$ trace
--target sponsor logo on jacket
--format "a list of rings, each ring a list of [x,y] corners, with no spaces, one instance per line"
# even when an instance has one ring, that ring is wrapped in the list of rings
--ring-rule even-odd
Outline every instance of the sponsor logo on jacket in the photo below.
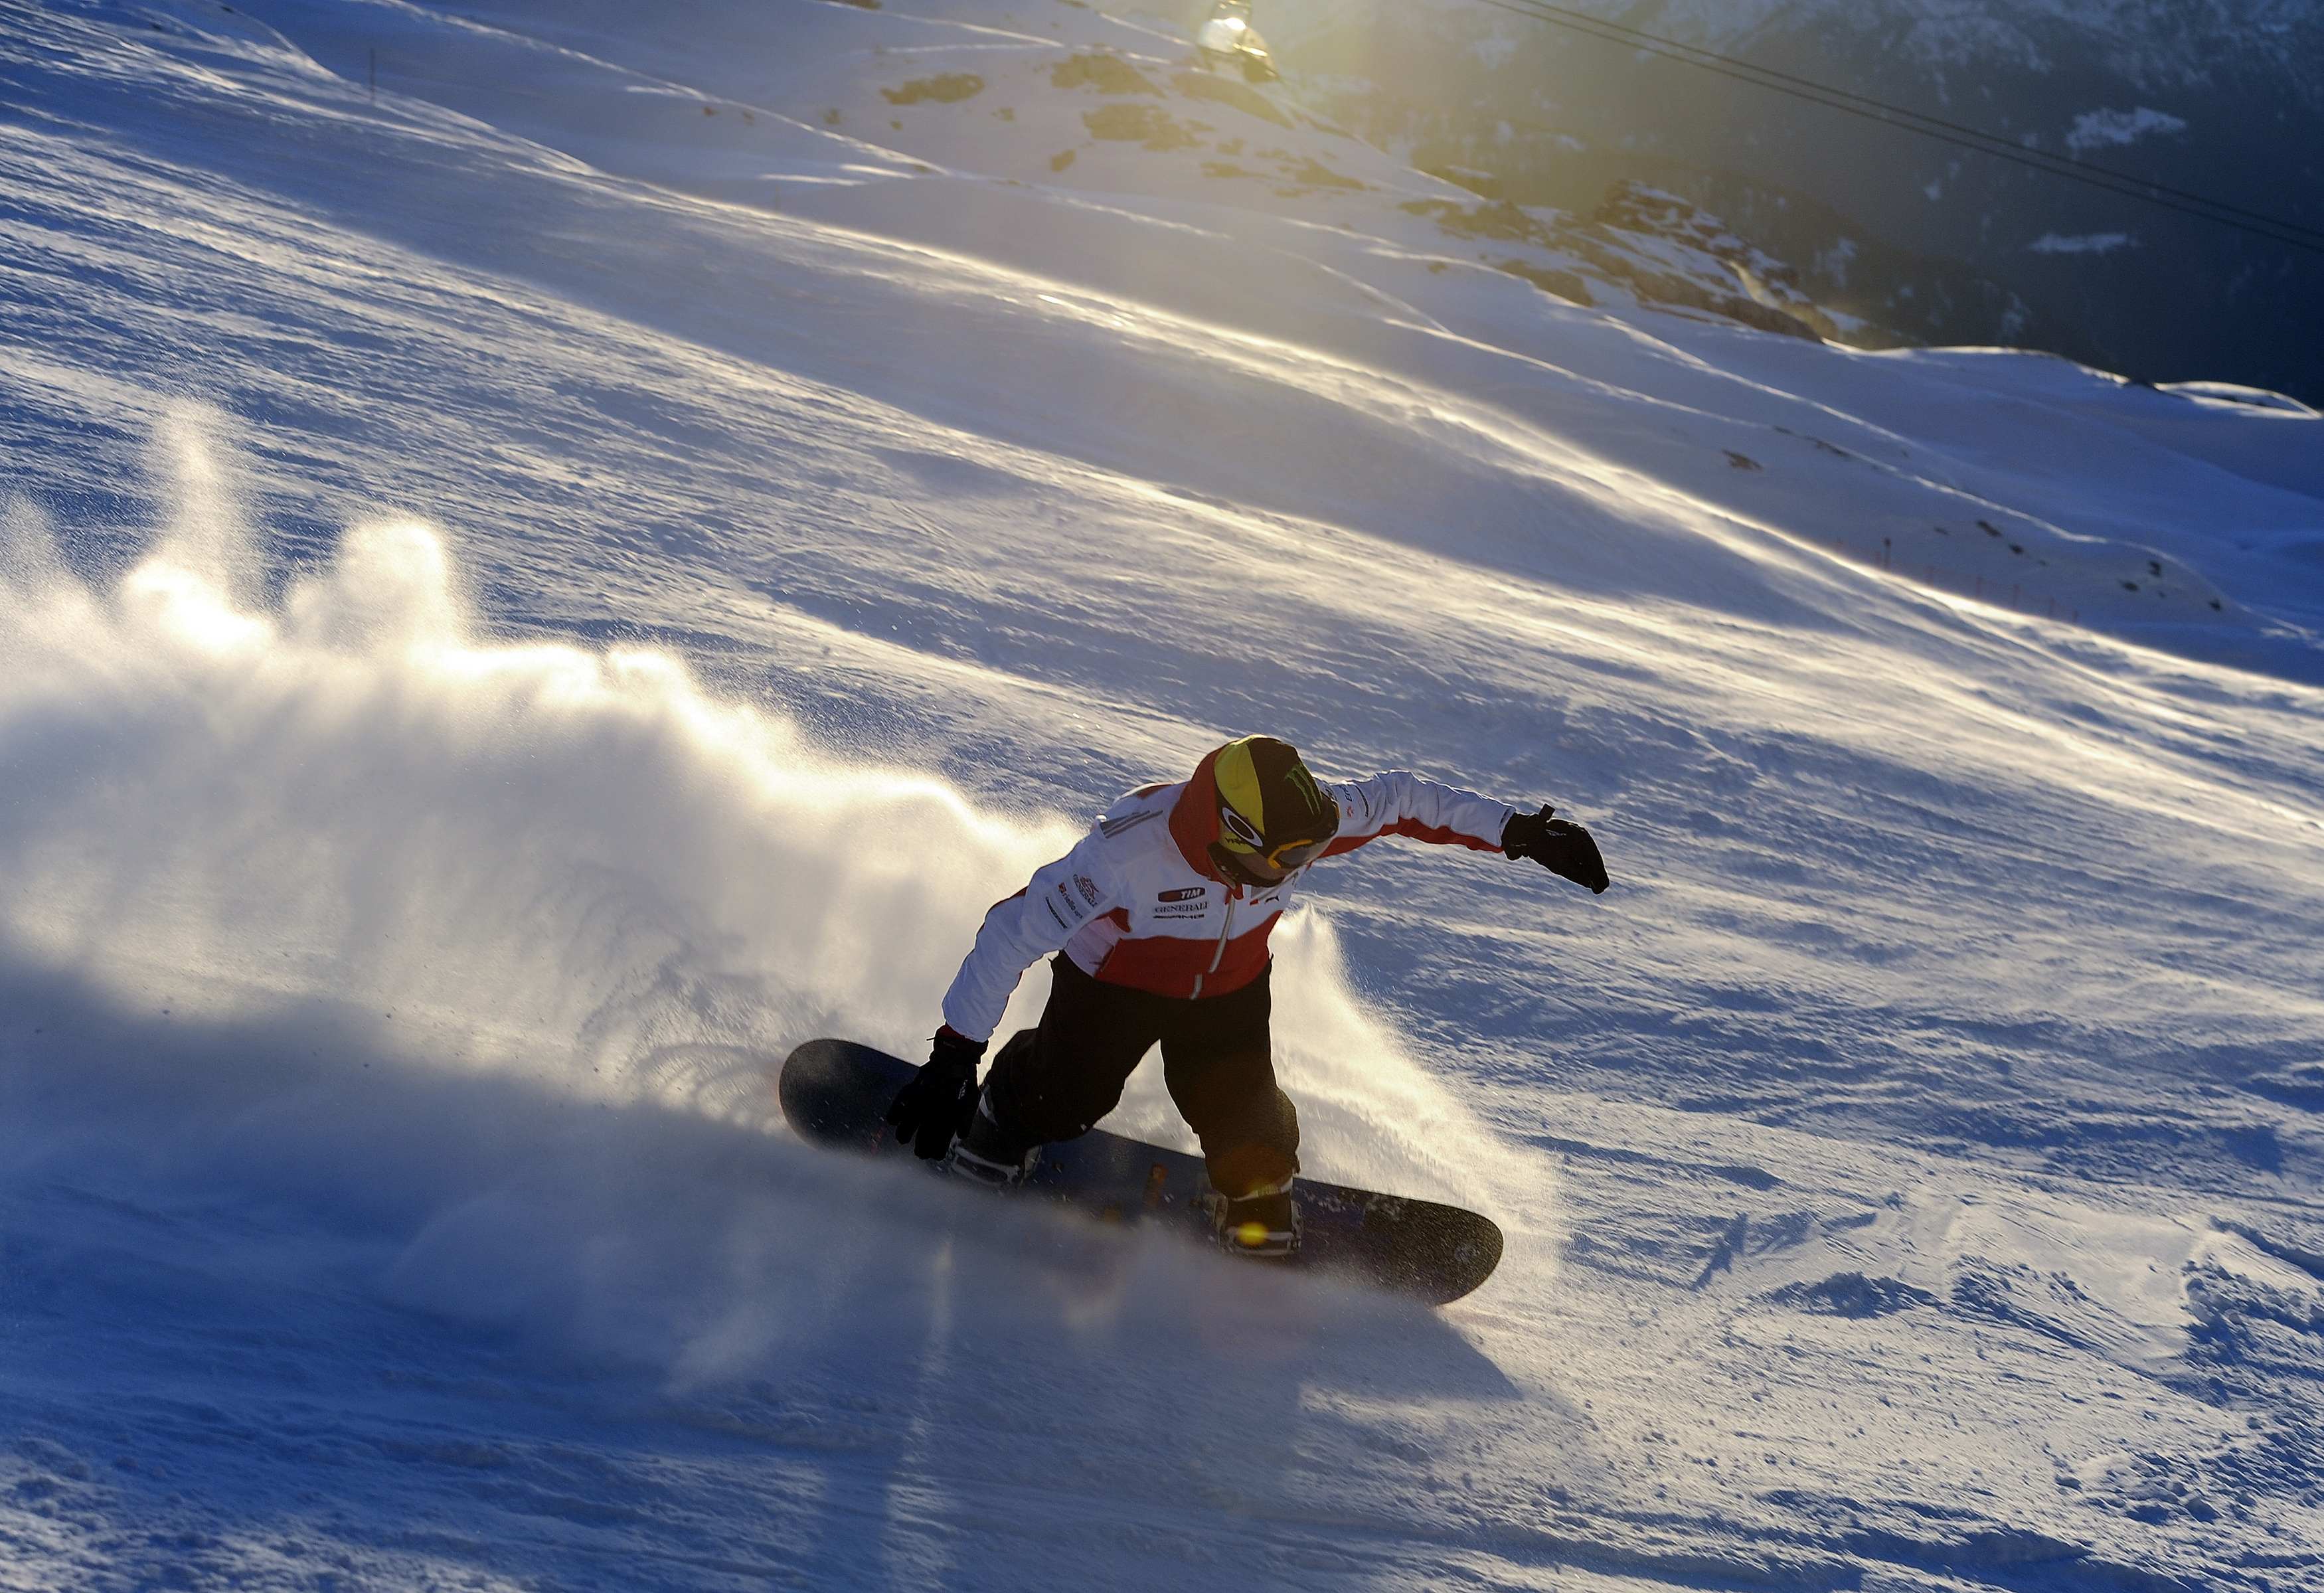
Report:
[[[1200,919],[1207,916],[1212,908],[1206,887],[1194,886],[1174,889],[1158,893],[1150,916],[1155,921]]]
[[[1044,904],[1061,929],[1069,932],[1078,925],[1102,899],[1102,894],[1093,881],[1077,873],[1073,878],[1071,889],[1065,881],[1058,881],[1050,895],[1055,898],[1044,898]],[[1075,889],[1079,892],[1080,899],[1076,899]]]

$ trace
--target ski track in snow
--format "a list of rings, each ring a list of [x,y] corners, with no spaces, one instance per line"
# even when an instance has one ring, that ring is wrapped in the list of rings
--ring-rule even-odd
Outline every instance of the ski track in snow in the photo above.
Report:
[[[2324,1211],[2320,1206],[2324,451],[2299,406],[2207,384],[2141,391],[2061,362],[1966,349],[1874,356],[1646,311],[1586,312],[1426,249],[1388,161],[1311,124],[1188,96],[1164,21],[1045,4],[700,6],[650,32],[623,6],[82,3],[0,23],[0,1588],[2303,1588],[2324,1579]],[[1329,870],[1279,939],[1277,1064],[1300,1102],[1312,1172],[1476,1203],[1510,1229],[1502,1272],[1447,1312],[1259,1274],[806,1150],[772,1110],[770,1059],[819,1032],[915,1048],[979,917],[1111,796],[1247,729],[1285,733],[1335,774],[1399,765],[1572,812],[1600,833],[1618,886],[1600,901],[1495,859],[1383,846]],[[1085,116],[1126,98],[1052,85],[1056,64],[1102,49],[1141,63],[1159,105],[1377,184],[1230,201]],[[881,97],[970,52],[1011,102]],[[1121,1126],[1183,1144],[1156,1077],[1139,1077]],[[2080,624],[1999,601],[2038,561]]]

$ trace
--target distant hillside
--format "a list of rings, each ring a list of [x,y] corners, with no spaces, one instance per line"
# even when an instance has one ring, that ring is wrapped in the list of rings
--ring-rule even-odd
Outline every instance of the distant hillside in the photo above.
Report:
[[[1307,256],[1316,226],[1367,242],[1367,257],[1434,273],[1489,269],[1523,280],[1562,303],[1618,310],[1640,307],[1780,334],[1886,345],[1915,338],[1855,311],[1820,301],[1805,272],[1695,200],[1646,183],[1599,182],[1580,205],[1530,204],[1488,173],[1450,162],[1426,170],[1337,124],[1292,83],[1259,83],[1195,48],[1194,23],[1140,12],[1110,13],[1071,0],[969,0],[936,14],[872,3],[776,0],[741,12],[701,3],[664,7],[656,29],[631,40],[621,65],[595,60],[581,47],[627,27],[628,6],[607,0],[568,0],[545,23],[520,5],[332,13],[303,41],[334,69],[480,114],[597,167],[739,203],[904,230],[996,257],[1037,258],[1058,275],[1154,299],[1183,297],[1193,285],[1160,256],[1114,257],[1106,207],[1122,203],[1178,218],[1219,242],[1205,310],[1217,324],[1286,336],[1347,291],[1346,281],[1313,274],[1306,292],[1267,289],[1224,240],[1259,248],[1278,262]],[[549,51],[573,102],[524,106],[513,116],[497,86],[507,70],[536,70]],[[934,179],[952,185],[891,219],[865,180]],[[770,177],[765,161],[777,149],[818,171],[806,185]]]
[[[1287,75],[1306,99],[1425,165],[1455,164],[1490,172],[1516,199],[1587,210],[1614,180],[1642,180],[1715,210],[1762,247],[1801,264],[1805,291],[1923,342],[2014,344],[2053,350],[2152,381],[2210,376],[2324,397],[2324,326],[2311,310],[2324,287],[2324,258],[1604,42],[1472,0],[1432,0],[1393,7],[1318,0],[1272,0],[1261,17]],[[2300,224],[2323,227],[2324,9],[2308,0],[2235,0],[2195,8],[2145,0],[1963,0],[1940,7],[1923,0],[1652,0],[1575,9]]]

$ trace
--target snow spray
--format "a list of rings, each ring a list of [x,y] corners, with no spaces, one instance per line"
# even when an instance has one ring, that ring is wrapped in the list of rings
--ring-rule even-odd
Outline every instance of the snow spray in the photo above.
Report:
[[[997,823],[931,777],[862,765],[810,742],[780,714],[714,695],[669,651],[493,639],[478,623],[442,533],[412,517],[355,524],[326,561],[293,573],[270,603],[233,463],[211,416],[183,410],[161,428],[169,510],[140,558],[105,583],[69,574],[39,514],[12,506],[0,541],[0,766],[8,771],[0,824],[0,972],[65,971],[122,1011],[211,1026],[272,1022],[280,1053],[353,1054],[346,1036],[362,1032],[364,1063],[443,1081],[512,1084],[560,1102],[646,1105],[779,1137],[765,1082],[768,1062],[814,1034],[845,1033],[914,1055],[986,907],[1070,844],[1078,825]],[[1347,986],[1328,923],[1297,916],[1278,933],[1277,1065],[1301,1104],[1314,1171],[1472,1201],[1493,1143],[1361,1008]],[[1184,1140],[1150,1067],[1123,1108],[1128,1130]],[[1009,1016],[1029,1023],[1047,988],[1037,967]]]

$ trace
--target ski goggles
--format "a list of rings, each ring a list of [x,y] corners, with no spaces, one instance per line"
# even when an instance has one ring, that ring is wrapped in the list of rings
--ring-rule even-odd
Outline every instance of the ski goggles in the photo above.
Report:
[[[1259,861],[1270,870],[1286,875],[1320,856],[1336,833],[1336,826],[1325,834],[1281,842],[1270,846],[1241,814],[1222,802],[1220,807],[1222,824],[1221,844],[1230,852]]]

